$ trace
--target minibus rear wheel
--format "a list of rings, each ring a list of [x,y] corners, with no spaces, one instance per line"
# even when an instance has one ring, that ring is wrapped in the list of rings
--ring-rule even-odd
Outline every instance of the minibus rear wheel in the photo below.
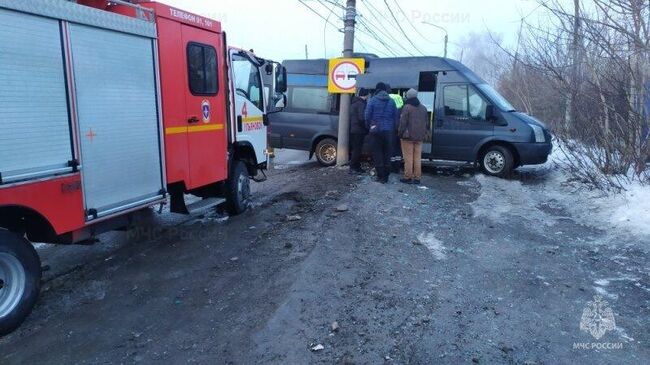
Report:
[[[514,168],[514,158],[512,152],[506,147],[499,145],[493,145],[486,149],[481,157],[480,162],[482,168],[485,174],[492,176],[502,177],[507,177],[511,175]]]
[[[326,167],[335,166],[337,159],[337,140],[330,138],[323,138],[317,145],[315,149],[315,154],[318,161],[322,166]]]

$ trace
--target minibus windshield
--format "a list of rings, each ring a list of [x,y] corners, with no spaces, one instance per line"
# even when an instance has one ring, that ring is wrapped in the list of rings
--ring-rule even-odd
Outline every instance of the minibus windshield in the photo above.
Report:
[[[500,94],[488,84],[478,84],[477,87],[502,111],[507,112],[511,112],[516,111],[514,107]]]

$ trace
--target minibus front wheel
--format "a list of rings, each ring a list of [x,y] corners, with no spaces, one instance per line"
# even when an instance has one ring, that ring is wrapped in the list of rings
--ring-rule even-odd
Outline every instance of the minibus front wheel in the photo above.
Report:
[[[513,154],[509,148],[499,145],[494,145],[487,148],[482,155],[480,162],[482,168],[485,174],[492,176],[503,177],[507,177],[511,175],[515,164]]]

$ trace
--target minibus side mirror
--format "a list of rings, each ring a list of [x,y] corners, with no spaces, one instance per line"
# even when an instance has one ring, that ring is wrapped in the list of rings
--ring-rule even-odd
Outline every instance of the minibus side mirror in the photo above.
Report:
[[[508,126],[507,121],[500,119],[496,113],[494,106],[490,104],[486,106],[486,120],[493,123],[498,126]]]
[[[495,113],[494,106],[490,104],[486,106],[486,119],[489,121],[493,122],[497,120],[498,119],[495,115]]]

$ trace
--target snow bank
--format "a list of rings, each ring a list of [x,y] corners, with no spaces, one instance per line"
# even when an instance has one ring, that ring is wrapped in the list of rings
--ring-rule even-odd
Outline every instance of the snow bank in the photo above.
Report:
[[[567,156],[563,152],[555,150],[547,164],[521,168],[521,180],[507,180],[479,175],[475,178],[481,186],[481,195],[473,204],[474,215],[488,218],[495,222],[502,221],[506,215],[516,215],[535,223],[535,229],[544,230],[555,225],[557,219],[562,218],[564,212],[573,219],[578,219],[586,224],[603,229],[614,229],[622,233],[643,237],[645,241],[650,242],[650,186],[641,184],[638,180],[627,183],[621,193],[605,193],[595,190],[589,190],[587,186],[572,180],[570,174],[560,167],[566,163]],[[525,180],[527,176],[533,176],[535,181],[529,184]]]
[[[623,192],[605,194],[599,191],[590,191],[576,183],[567,183],[571,178],[563,168],[569,163],[569,157],[557,147],[549,158],[548,164],[553,169],[550,184],[555,185],[561,194],[571,193],[567,198],[577,202],[584,206],[587,214],[581,214],[595,225],[608,224],[616,228],[623,229],[634,235],[650,236],[650,186],[641,184],[633,175],[632,170],[627,178],[623,179],[629,181],[621,183]]]
[[[609,216],[609,222],[615,226],[631,230],[634,235],[636,233],[650,236],[650,186],[644,186],[637,182],[625,187],[626,191],[618,195],[610,196],[602,199],[599,203],[604,212]]]

